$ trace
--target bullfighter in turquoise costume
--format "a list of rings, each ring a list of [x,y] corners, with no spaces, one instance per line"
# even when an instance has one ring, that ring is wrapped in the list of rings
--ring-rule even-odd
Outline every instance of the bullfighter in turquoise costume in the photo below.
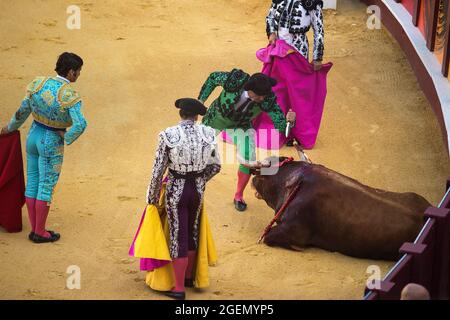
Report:
[[[218,85],[223,88],[219,97],[213,101],[203,119],[202,123],[219,131],[225,130],[237,146],[239,165],[237,188],[234,199],[235,208],[239,211],[245,211],[247,206],[243,198],[243,193],[250,178],[250,172],[249,165],[256,160],[254,133],[252,122],[260,113],[265,112],[270,116],[276,129],[284,134],[288,120],[293,122],[295,118],[295,113],[290,112],[285,116],[276,101],[276,97],[271,88],[277,84],[275,80],[261,73],[257,73],[252,76],[240,69],[234,69],[230,72],[212,72],[201,89],[198,99],[204,103]]]
[[[25,195],[32,230],[28,238],[37,243],[51,242],[56,241],[60,238],[60,234],[45,230],[45,225],[53,195],[54,189],[58,181],[63,161],[64,144],[70,145],[83,133],[87,125],[86,121],[81,111],[82,105],[81,97],[72,87],[69,82],[75,82],[80,73],[83,62],[81,58],[71,53],[63,53],[58,60],[56,70],[59,76],[53,77],[37,77],[27,86],[26,95],[17,111],[7,126],[2,129],[2,133],[7,133],[19,129],[31,114],[34,120],[29,131],[26,144],[27,162],[27,185]]]

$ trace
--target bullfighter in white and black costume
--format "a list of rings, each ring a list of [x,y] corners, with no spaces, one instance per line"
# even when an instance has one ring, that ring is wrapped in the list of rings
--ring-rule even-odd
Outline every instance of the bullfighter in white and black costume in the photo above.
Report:
[[[294,48],[309,62],[309,42],[306,34],[312,26],[314,33],[313,62],[315,72],[321,69],[324,52],[324,25],[322,7],[323,9],[323,0],[273,0],[266,19],[266,30],[270,45],[275,45],[278,39],[283,40],[289,45]],[[294,139],[287,140],[287,146],[293,146]],[[283,82],[281,78],[275,80]],[[296,113],[298,110],[293,109]]]
[[[199,216],[203,201],[206,183],[219,172],[221,167],[217,147],[215,130],[204,125],[195,123],[199,115],[204,115],[207,109],[202,103],[194,99],[185,98],[177,100],[175,104],[180,110],[181,122],[176,126],[170,127],[160,133],[158,145],[152,175],[147,194],[148,203],[158,206],[163,176],[167,168],[169,169],[166,188],[165,201],[170,233],[170,253],[173,260],[176,282],[173,297],[178,298],[176,294],[184,294],[184,281],[186,270],[190,270],[194,264],[198,245],[199,229]]]
[[[324,48],[324,36],[323,15],[322,11],[323,5],[323,0],[273,0],[272,4],[266,19],[266,31],[271,43],[277,39],[282,39],[295,48],[308,60],[309,54],[309,43],[306,34],[312,26],[314,33],[314,47],[313,60],[317,65],[322,61]]]

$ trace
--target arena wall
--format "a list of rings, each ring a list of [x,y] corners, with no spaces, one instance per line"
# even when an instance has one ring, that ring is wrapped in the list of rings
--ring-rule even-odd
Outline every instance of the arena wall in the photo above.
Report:
[[[450,105],[449,59],[450,55],[450,9],[449,0],[359,0],[368,5],[374,5],[380,8],[381,20],[384,25],[398,42],[404,51],[415,73],[421,87],[431,105],[439,123],[445,144],[449,152]]]

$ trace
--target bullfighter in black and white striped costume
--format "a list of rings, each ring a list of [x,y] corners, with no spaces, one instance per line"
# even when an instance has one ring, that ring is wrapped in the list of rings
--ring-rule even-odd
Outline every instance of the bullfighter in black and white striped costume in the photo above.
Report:
[[[175,288],[168,292],[174,298],[180,298],[184,293],[185,276],[189,280],[191,276],[196,256],[196,251],[198,247],[199,229],[199,217],[203,201],[206,183],[219,172],[221,167],[217,147],[215,130],[204,125],[196,123],[199,114],[204,116],[207,109],[202,103],[194,99],[185,98],[177,100],[175,104],[180,110],[181,122],[176,126],[170,127],[159,133],[159,140],[150,183],[147,194],[148,203],[158,207],[163,176],[168,167],[168,181],[166,187],[165,207],[167,212],[170,232],[170,253],[172,258],[175,275]]]
[[[323,5],[323,1],[319,0],[273,0],[272,4],[266,19],[266,31],[271,43],[277,39],[282,39],[295,48],[308,60],[309,56],[309,43],[306,34],[312,26],[314,33],[314,47],[313,60],[317,65],[322,61],[324,48],[324,34],[323,15],[322,11]]]

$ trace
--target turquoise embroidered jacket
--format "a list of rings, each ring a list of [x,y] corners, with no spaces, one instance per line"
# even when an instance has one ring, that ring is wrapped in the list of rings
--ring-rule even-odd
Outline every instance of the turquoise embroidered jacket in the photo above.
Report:
[[[26,95],[17,111],[8,124],[8,131],[13,131],[18,129],[26,120],[31,113],[35,121],[50,127],[61,129],[70,128],[65,134],[64,138],[67,145],[73,143],[85,130],[87,123],[81,111],[82,103],[80,96],[66,81],[57,77],[37,77],[28,85]]]
[[[268,95],[262,103],[252,102],[246,110],[236,120],[235,113],[235,105],[239,102],[241,95],[244,91],[243,87],[250,77],[250,75],[239,69],[234,69],[230,72],[213,72],[208,78],[202,87],[199,95],[198,100],[205,102],[216,87],[221,86],[223,90],[218,98],[213,101],[202,121],[206,125],[214,128],[220,130],[240,128],[246,130],[252,128],[252,120],[256,118],[261,112],[266,112],[271,118],[276,129],[284,134],[286,127],[286,118],[280,107],[277,103],[275,94]]]

